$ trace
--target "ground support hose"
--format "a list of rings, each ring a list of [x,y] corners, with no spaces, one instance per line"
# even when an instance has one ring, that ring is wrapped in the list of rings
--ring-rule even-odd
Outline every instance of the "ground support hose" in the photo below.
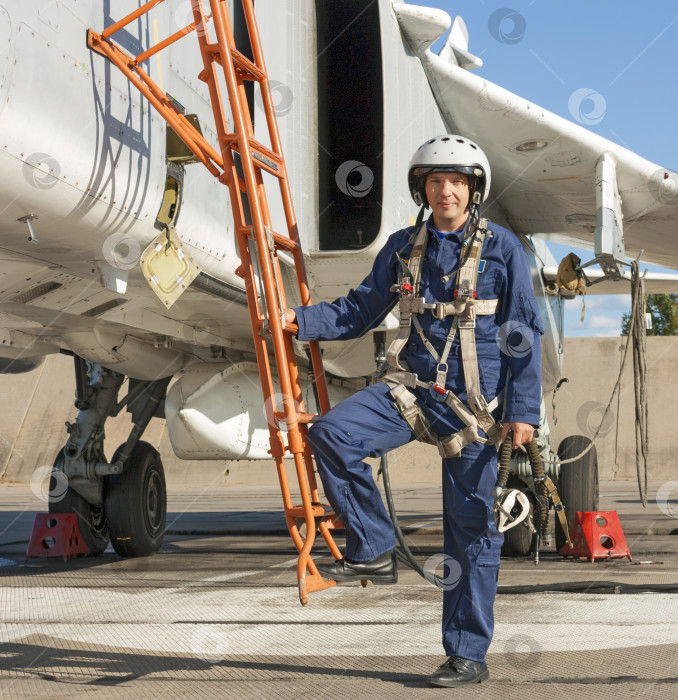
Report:
[[[388,467],[387,455],[382,455],[381,459],[379,472],[383,476],[384,488],[389,514],[394,526],[395,533],[400,547],[396,552],[398,559],[412,568],[423,578],[433,585],[441,589],[444,587],[444,574],[442,578],[433,571],[429,571],[421,568],[408,546],[398,520],[393,500]]]

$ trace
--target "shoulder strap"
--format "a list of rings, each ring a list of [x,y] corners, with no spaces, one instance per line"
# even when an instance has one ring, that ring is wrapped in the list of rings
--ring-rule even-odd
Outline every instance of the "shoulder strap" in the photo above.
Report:
[[[428,229],[425,221],[420,228],[414,243],[408,266],[413,278],[413,294],[417,297],[421,278],[422,265],[428,241]]]
[[[455,299],[472,299],[476,298],[476,289],[477,277],[481,254],[486,232],[483,228],[479,228],[471,239],[466,239],[462,244],[462,257],[466,252],[466,248],[470,245],[471,247],[463,261],[457,275],[455,291]]]
[[[409,262],[407,266],[408,271],[412,276],[411,290],[405,295],[401,288],[401,295],[399,333],[389,346],[387,353],[387,361],[391,369],[404,370],[399,363],[399,355],[411,336],[412,313],[403,302],[403,299],[407,299],[417,295],[421,276],[421,267],[428,238],[428,230],[425,221],[417,233]]]

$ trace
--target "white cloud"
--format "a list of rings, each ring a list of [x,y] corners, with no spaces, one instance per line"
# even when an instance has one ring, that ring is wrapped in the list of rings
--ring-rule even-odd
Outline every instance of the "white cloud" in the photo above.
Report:
[[[596,315],[589,319],[586,325],[591,328],[600,329],[609,329],[607,330],[616,329],[618,333],[620,329],[620,319],[601,315]]]
[[[621,320],[623,313],[630,310],[630,295],[625,294],[621,295],[605,295],[585,297],[585,319],[581,322],[582,299],[578,298],[573,301],[567,301],[565,305],[564,322],[564,331],[565,337],[612,337],[620,335],[621,327]]]

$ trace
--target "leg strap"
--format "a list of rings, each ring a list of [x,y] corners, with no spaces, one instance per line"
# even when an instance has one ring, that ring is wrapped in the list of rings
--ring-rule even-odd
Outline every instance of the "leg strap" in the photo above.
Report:
[[[392,373],[379,380],[387,383],[401,415],[405,419],[417,440],[437,446],[441,457],[448,458],[459,456],[463,447],[475,441],[481,442],[486,444],[495,441],[482,438],[478,435],[479,422],[475,417],[452,392],[448,392],[448,397],[446,401],[463,421],[467,423],[467,427],[449,436],[442,438],[432,429],[429,421],[418,402],[416,397],[408,388],[411,384],[413,376],[416,385],[416,376],[411,373]],[[408,383],[401,383],[395,379],[394,374],[401,375]],[[456,401],[451,403],[449,399],[452,395]],[[459,407],[464,410],[457,411]]]

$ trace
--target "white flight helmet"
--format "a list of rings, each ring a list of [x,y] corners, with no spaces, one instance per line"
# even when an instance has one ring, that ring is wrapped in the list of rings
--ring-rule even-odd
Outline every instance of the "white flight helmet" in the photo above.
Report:
[[[490,191],[491,172],[488,160],[480,147],[468,139],[458,135],[445,134],[428,140],[416,151],[410,162],[408,173],[408,183],[411,194],[416,204],[429,207],[425,192],[426,175],[433,172],[457,172],[468,175],[471,189],[471,202],[477,205],[486,199]]]

